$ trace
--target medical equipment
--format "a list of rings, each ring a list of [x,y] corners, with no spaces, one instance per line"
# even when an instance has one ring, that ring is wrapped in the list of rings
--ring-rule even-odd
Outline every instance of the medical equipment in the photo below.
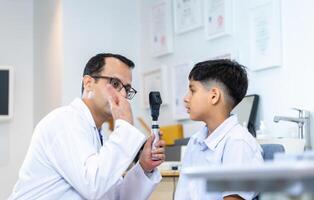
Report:
[[[152,121],[152,135],[153,133],[155,137],[153,142],[152,149],[154,149],[156,148],[155,144],[159,141],[159,128],[158,121],[160,105],[162,104],[162,100],[160,94],[161,93],[157,91],[153,91],[149,93],[149,102],[151,111]],[[158,160],[155,158],[153,158],[153,160]]]

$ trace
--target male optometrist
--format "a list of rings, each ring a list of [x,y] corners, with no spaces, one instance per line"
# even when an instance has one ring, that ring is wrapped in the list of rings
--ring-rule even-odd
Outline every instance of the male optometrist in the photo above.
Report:
[[[82,88],[83,92],[82,99],[76,98],[70,105],[54,110],[39,122],[35,129],[28,152],[19,173],[19,178],[9,199],[52,200],[73,200],[90,199],[113,200],[142,200],[147,199],[162,178],[156,168],[165,160],[165,142],[161,140],[156,144],[156,149],[152,150],[153,137],[148,138],[140,155],[139,161],[122,177],[125,172],[146,140],[146,136],[134,127],[132,113],[129,101],[137,91],[131,87],[132,75],[131,70],[134,66],[133,62],[123,56],[114,54],[98,54],[90,59],[85,67]],[[114,119],[115,127],[113,132],[106,141],[102,141],[103,132],[101,128],[102,124],[110,118]],[[150,158],[156,157],[160,160],[155,161]]]

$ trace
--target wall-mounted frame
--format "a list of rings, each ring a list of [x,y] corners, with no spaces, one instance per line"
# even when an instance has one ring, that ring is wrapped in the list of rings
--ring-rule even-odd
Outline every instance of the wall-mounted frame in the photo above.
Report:
[[[153,57],[157,57],[165,55],[173,52],[173,33],[172,20],[171,5],[171,1],[167,0],[157,0],[152,3],[150,12],[151,14],[151,36],[150,36],[152,55]]]
[[[257,1],[253,1],[251,4],[249,20],[250,22],[249,26],[250,30],[250,68],[252,71],[256,71],[274,67],[278,67],[282,65],[282,47],[281,24],[281,0],[261,0]]]
[[[202,27],[203,23],[202,11],[203,0],[174,0],[174,16],[175,32],[176,34],[180,34]]]
[[[13,115],[13,67],[9,66],[0,66],[0,121],[7,121],[11,119]]]
[[[166,66],[162,66],[160,67],[156,67],[148,70],[143,73],[142,74],[141,88],[142,88],[141,92],[141,96],[142,106],[145,108],[149,108],[149,92],[152,91],[159,91],[162,99],[162,106],[167,104],[168,102],[168,95],[167,86],[166,84],[170,81],[167,78]]]
[[[233,0],[204,0],[204,9],[205,33],[205,37],[209,40],[228,35],[231,35],[233,31]]]
[[[172,110],[173,118],[177,120],[182,120],[187,119],[190,117],[189,116],[184,105],[184,100],[183,100],[188,91],[189,87],[189,83],[188,76],[190,72],[193,67],[193,62],[184,62],[179,64],[172,66],[171,70],[172,90]]]

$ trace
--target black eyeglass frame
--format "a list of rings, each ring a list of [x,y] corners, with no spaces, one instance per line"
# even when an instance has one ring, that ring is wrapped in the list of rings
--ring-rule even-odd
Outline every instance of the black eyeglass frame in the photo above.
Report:
[[[121,91],[122,88],[124,88],[126,92],[126,98],[130,100],[134,97],[137,92],[137,90],[136,90],[130,85],[129,84],[125,85],[122,82],[119,78],[106,76],[93,75],[89,75],[93,78],[96,79],[105,79],[109,80],[109,82],[113,87],[119,91]],[[115,80],[119,82],[120,86],[119,87],[115,87],[112,83],[114,79]]]

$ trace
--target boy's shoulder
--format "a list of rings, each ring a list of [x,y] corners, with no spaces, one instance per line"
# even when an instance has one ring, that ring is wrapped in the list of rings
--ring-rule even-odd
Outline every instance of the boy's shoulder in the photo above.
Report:
[[[254,139],[254,138],[251,134],[246,128],[239,124],[235,126],[230,130],[230,131],[228,135],[229,138],[232,139]]]
[[[254,138],[252,134],[244,127],[239,124],[238,124],[230,130],[229,134],[227,135],[226,142],[240,141],[248,145],[254,149],[258,146],[259,146],[257,142],[256,138]]]

